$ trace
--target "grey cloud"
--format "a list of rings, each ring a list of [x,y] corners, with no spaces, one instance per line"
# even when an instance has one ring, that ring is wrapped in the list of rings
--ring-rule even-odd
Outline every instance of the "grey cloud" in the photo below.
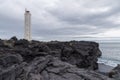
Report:
[[[72,7],[70,11],[66,10],[68,9],[64,7],[61,8],[62,5],[60,3],[57,8],[54,9],[49,11],[50,13],[54,15],[61,21],[65,22],[69,24],[79,25],[82,24],[80,25],[87,24],[85,25],[95,26],[99,28],[106,28],[110,27],[109,28],[117,27],[120,25],[115,24],[112,22],[106,20],[106,18],[107,18],[109,17],[117,14],[120,13],[119,8],[120,8],[119,4],[120,2],[116,1],[111,1],[110,4],[104,5],[105,6],[111,7],[111,8],[110,10],[106,12],[99,13],[93,14],[95,13],[90,13],[88,10],[86,15],[86,11],[83,10],[83,12],[80,12],[78,9],[77,13],[72,12],[72,10],[73,12]],[[104,4],[105,2],[106,1],[102,0],[102,3],[98,3],[100,4]],[[65,5],[69,4],[69,0],[68,3],[64,3],[64,0],[63,3]],[[87,5],[91,5],[90,3],[95,3],[91,1],[91,2]],[[96,8],[96,5],[98,4],[94,5],[94,8]],[[75,2],[74,0],[73,2]],[[107,3],[109,3],[108,1]],[[91,9],[90,7],[89,9]],[[77,1],[76,2],[77,4]],[[81,14],[82,13],[84,14]]]
[[[40,37],[44,39],[48,39],[54,37],[66,37],[71,35],[71,37],[75,36],[76,35],[93,35],[98,34],[110,29],[116,28],[120,29],[119,24],[115,24],[115,23],[109,20],[108,19],[112,16],[116,16],[114,15],[120,14],[120,10],[119,12],[120,6],[119,7],[120,1],[116,0],[117,1],[109,0],[66,0],[50,0],[52,1],[44,0],[39,0],[35,1],[31,0],[29,2],[26,0],[22,1],[12,0],[14,1],[5,0],[7,1],[0,0],[1,3],[0,8],[0,36],[4,36],[3,35],[7,37],[16,35],[17,36],[20,38],[22,38],[24,33],[24,9],[27,8],[31,11],[32,15],[32,33],[33,37]],[[107,9],[108,7],[108,11]]]

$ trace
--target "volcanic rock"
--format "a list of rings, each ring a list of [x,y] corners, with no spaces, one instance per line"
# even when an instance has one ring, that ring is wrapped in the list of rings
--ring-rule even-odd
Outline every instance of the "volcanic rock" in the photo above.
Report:
[[[9,40],[0,40],[0,80],[113,80],[109,78],[108,77],[94,71],[95,70],[98,68],[97,60],[99,60],[97,58],[101,56],[101,52],[100,52],[98,43],[93,42],[81,41],[60,42],[56,41],[48,42],[30,41],[25,40],[23,39],[19,40],[14,37]]]

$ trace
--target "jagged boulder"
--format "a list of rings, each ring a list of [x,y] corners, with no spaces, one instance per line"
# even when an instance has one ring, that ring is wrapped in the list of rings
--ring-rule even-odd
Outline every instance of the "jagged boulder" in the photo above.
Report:
[[[120,80],[120,64],[118,64],[113,70],[108,73],[108,75],[110,78],[114,78],[116,80]]]
[[[14,36],[9,40],[13,41],[17,41],[18,40],[16,36]]]
[[[27,48],[29,46],[30,42],[24,39],[20,39],[20,40],[15,41],[14,46],[16,47],[20,47]]]

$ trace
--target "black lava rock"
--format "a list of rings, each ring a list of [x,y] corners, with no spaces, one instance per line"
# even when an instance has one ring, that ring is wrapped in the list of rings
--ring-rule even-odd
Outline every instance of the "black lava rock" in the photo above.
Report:
[[[81,41],[60,42],[58,41],[46,42],[32,41],[28,41],[23,39],[19,40],[15,37],[14,37],[9,40],[0,40],[0,80],[113,80],[105,76],[94,71],[95,70],[98,68],[97,59],[97,58],[101,56],[101,52],[100,52],[98,43],[93,42]]]

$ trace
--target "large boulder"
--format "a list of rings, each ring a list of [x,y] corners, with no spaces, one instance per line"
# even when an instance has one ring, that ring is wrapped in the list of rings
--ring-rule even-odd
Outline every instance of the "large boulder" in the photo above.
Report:
[[[120,64],[118,64],[115,68],[108,73],[108,75],[110,78],[114,78],[116,80],[120,80]]]

